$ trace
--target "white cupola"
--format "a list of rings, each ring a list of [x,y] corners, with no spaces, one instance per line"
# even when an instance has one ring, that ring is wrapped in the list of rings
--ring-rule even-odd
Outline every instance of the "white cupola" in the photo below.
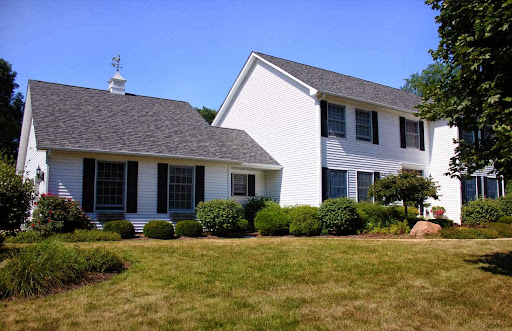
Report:
[[[120,71],[116,71],[115,75],[109,80],[109,92],[116,94],[119,94],[124,95],[125,93],[125,85],[127,80],[122,77],[119,72]]]

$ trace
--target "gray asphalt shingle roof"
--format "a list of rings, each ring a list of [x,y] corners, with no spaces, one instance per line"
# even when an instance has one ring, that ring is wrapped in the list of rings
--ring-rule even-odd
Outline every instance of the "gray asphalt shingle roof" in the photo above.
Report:
[[[412,93],[353,77],[311,66],[268,55],[256,52],[254,53],[280,68],[305,83],[323,93],[343,96],[348,98],[360,100],[409,111],[416,112],[414,107],[422,102],[420,97]]]
[[[210,126],[190,104],[185,102],[142,96],[113,94],[107,91],[31,80],[29,84],[34,124],[38,149],[78,149],[88,151],[122,152],[170,156],[227,160],[266,165],[280,165],[244,131]]]

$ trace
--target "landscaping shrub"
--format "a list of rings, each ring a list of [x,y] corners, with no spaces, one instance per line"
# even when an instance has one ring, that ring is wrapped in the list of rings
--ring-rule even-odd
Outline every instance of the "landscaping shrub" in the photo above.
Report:
[[[508,224],[512,224],[512,216],[504,216],[500,217],[497,221],[497,222],[502,223]]]
[[[143,232],[145,236],[149,238],[160,239],[170,239],[174,238],[174,227],[171,223],[164,220],[152,220],[145,224],[143,228]]]
[[[323,229],[324,232],[335,231],[337,235],[349,234],[353,234],[362,229],[363,224],[358,216],[356,203],[352,199],[346,198],[338,198],[334,199],[326,199],[321,205],[319,209],[319,219],[321,220]]]
[[[85,242],[108,241],[120,241],[121,237],[119,233],[113,232],[102,231],[97,229],[89,230],[78,229],[71,233],[67,233],[57,234],[50,238],[63,242]]]
[[[369,231],[373,229],[378,228],[386,227],[397,221],[392,219],[391,219],[389,215],[388,207],[382,206],[384,205],[368,202],[358,202],[357,205],[357,211],[363,227],[364,229]]]
[[[90,229],[94,228],[94,225],[86,214],[81,208],[78,202],[71,199],[48,194],[43,194],[40,198],[34,211],[30,227],[34,230],[45,236],[54,233],[65,233],[72,232],[76,229]]]
[[[512,238],[512,226],[511,224],[507,224],[494,222],[489,222],[491,223],[488,223],[484,226],[485,228],[493,230],[497,232],[499,238]]]
[[[26,231],[18,232],[11,235],[6,238],[6,242],[9,243],[21,243],[25,244],[32,243],[36,243],[40,242],[44,240],[44,238],[35,231],[29,230]]]
[[[183,221],[179,221],[176,225],[175,231],[177,236],[184,237],[199,237],[203,235],[203,227],[201,223],[197,221],[193,220],[181,220]]]
[[[79,282],[85,276],[85,269],[79,255],[77,250],[72,248],[67,248],[54,241],[47,240],[40,243],[27,247],[12,255],[3,268],[0,269],[0,288],[3,288],[3,296],[29,297],[48,293],[54,288],[66,284]]]
[[[390,219],[400,221],[404,221],[402,220],[407,219],[409,227],[413,227],[415,225],[418,220],[417,215],[418,217],[419,212],[417,208],[410,206],[408,206],[407,217],[405,214],[405,207],[403,206],[397,206],[396,205],[387,207],[388,209]],[[391,222],[394,223],[396,222]]]
[[[253,196],[255,197],[250,197],[247,201],[243,206],[244,210],[245,219],[250,223],[248,224],[254,224],[254,219],[257,212],[264,208],[266,203],[270,201],[274,201],[272,199],[268,197],[258,196]]]
[[[239,222],[243,215],[243,209],[241,205],[233,200],[222,200],[218,199],[205,202],[200,202],[196,208],[196,213],[197,217],[207,229],[209,229],[213,234],[222,235],[237,232],[239,231]]]
[[[80,251],[81,258],[83,259],[84,266],[87,271],[98,272],[106,272],[110,273],[115,272],[120,272],[123,270],[124,266],[122,258],[115,253],[108,250],[104,248],[96,248]]]
[[[22,174],[17,174],[16,171],[14,161],[5,156],[0,156],[0,230],[11,231],[17,231],[26,220],[28,216],[34,196],[33,191],[33,184],[28,179],[24,181]]]
[[[254,224],[259,233],[264,236],[273,235],[284,235],[288,234],[289,230],[290,223],[289,216],[289,209],[285,208],[281,208],[278,204],[274,203],[267,203],[265,207],[258,212],[255,217]]]
[[[297,206],[292,208],[289,212],[289,219],[290,223],[289,230],[290,234],[297,236],[311,236],[320,235],[322,228],[322,224],[318,218],[318,208],[309,206]]]
[[[238,230],[241,232],[245,232],[249,228],[249,224],[248,220],[244,219],[240,219],[238,223],[237,224]]]
[[[466,205],[462,207],[461,219],[463,224],[472,226],[481,224],[487,222],[495,222],[498,218],[502,216],[501,208],[500,204],[497,200],[491,199],[476,199],[478,200],[471,201]]]
[[[430,219],[432,220],[427,220],[429,221],[436,224],[440,225],[443,228],[448,228],[453,227],[454,222],[452,221],[454,220],[446,219]]]
[[[502,215],[507,216],[512,216],[512,194],[508,194],[504,196],[499,198],[498,201],[498,202],[500,205],[502,213]],[[510,185],[511,186],[512,188],[512,185]]]
[[[121,238],[126,239],[133,238],[135,234],[135,230],[133,225],[131,222],[124,220],[118,220],[114,221],[110,221],[105,223],[102,230],[107,231],[114,232],[120,234]]]
[[[382,227],[378,226],[374,227],[370,229],[365,229],[364,233],[383,235],[396,235],[407,234],[409,233],[411,229],[408,224],[407,220],[405,220],[401,222],[397,221],[394,223]]]
[[[478,228],[456,227],[446,228],[441,229],[440,233],[442,238],[451,239],[494,239],[499,237],[497,231],[492,229],[486,228]]]

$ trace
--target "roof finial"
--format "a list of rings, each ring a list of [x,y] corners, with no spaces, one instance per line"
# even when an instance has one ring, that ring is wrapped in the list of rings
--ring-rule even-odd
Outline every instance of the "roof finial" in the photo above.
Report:
[[[116,67],[116,71],[119,71],[119,69],[122,69],[122,65],[120,63],[120,55],[116,56],[118,57],[113,57],[112,60],[113,62],[110,64],[114,67]]]

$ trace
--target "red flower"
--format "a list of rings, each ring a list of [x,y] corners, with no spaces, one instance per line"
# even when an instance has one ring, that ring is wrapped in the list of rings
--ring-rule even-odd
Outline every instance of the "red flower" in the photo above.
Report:
[[[49,223],[52,221],[49,219],[48,222]]]
[[[49,213],[53,213],[53,210],[50,210]]]
[[[37,222],[40,223],[39,219]]]
[[[34,224],[31,224],[31,227],[34,227]]]
[[[34,202],[34,205],[38,205],[38,202]]]

